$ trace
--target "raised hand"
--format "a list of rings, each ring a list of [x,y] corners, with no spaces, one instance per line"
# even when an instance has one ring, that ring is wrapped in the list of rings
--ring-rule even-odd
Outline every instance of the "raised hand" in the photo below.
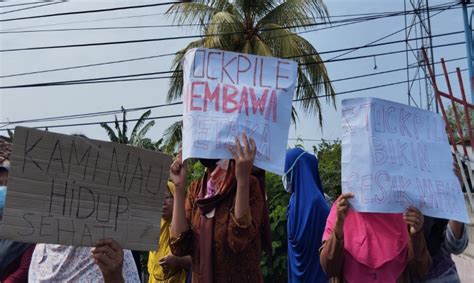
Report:
[[[342,193],[338,198],[335,203],[336,207],[336,222],[334,230],[335,228],[336,237],[341,240],[343,239],[343,229],[345,220],[350,206],[349,201],[349,199],[353,198],[355,196],[351,193]]]
[[[235,171],[237,181],[238,180],[244,181],[248,179],[251,173],[253,166],[254,159],[256,154],[256,143],[251,137],[249,140],[247,136],[244,132],[242,135],[242,145],[238,137],[235,138],[235,146],[229,146],[228,148],[232,155],[232,157],[235,161],[236,165]]]
[[[180,150],[173,163],[171,164],[170,169],[170,177],[175,186],[176,191],[177,190],[184,190],[186,181],[187,169],[186,163],[183,163],[182,156],[182,151]]]
[[[413,234],[420,232],[423,228],[424,222],[424,217],[422,213],[417,208],[413,207],[409,207],[404,214],[403,217],[405,221],[410,227],[410,233]]]
[[[123,250],[119,244],[114,240],[109,238],[107,239],[99,240],[96,244],[95,248],[91,251],[95,262],[99,267],[103,275],[105,282],[124,282],[122,271],[124,256]]]

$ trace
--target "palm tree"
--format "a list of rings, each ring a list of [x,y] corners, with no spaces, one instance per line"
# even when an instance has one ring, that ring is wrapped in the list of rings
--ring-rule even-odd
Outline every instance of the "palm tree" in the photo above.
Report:
[[[174,123],[168,127],[165,131],[163,135],[163,137],[160,141],[160,149],[164,152],[169,154],[173,153],[177,151],[182,139],[182,130],[183,124],[182,120],[181,120]]]
[[[150,142],[144,138],[146,134],[154,125],[156,121],[150,121],[144,126],[145,122],[151,113],[151,109],[142,114],[136,123],[129,138],[127,135],[128,128],[127,124],[128,122],[126,117],[127,111],[122,106],[122,115],[123,115],[121,123],[123,127],[121,127],[116,115],[114,125],[116,132],[106,123],[101,123],[100,126],[105,129],[111,141],[117,143],[127,144],[133,146],[145,148],[143,147]]]
[[[189,44],[175,56],[173,63],[173,73],[168,94],[168,101],[180,98],[182,94],[183,81],[182,74],[182,60],[186,51],[192,48],[202,47],[267,56],[293,59],[299,63],[298,72],[298,85],[296,89],[296,99],[303,99],[301,102],[304,109],[310,113],[318,114],[320,126],[322,123],[321,105],[317,95],[323,93],[328,102],[335,102],[335,93],[324,64],[316,49],[306,40],[295,32],[303,31],[319,22],[324,24],[328,19],[328,12],[322,0],[236,0],[232,1],[224,0],[198,0],[175,4],[167,11],[167,15],[172,15],[175,23],[197,26],[205,37]],[[293,121],[296,121],[296,112],[293,108]]]

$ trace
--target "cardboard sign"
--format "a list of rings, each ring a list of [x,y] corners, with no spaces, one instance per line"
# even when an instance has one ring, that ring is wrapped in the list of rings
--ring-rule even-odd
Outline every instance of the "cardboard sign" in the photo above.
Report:
[[[21,127],[16,127],[6,203],[4,211],[0,237],[23,242],[48,243],[77,246],[94,246],[97,240],[110,237],[115,239],[123,248],[146,251],[156,249],[159,240],[161,211],[171,160],[169,156],[120,144],[92,140],[80,137],[70,136]]]
[[[191,49],[186,55],[184,61],[184,84],[183,88],[184,98],[183,131],[183,158],[210,158],[227,159],[231,158],[227,145],[234,145],[236,136],[244,132],[255,140],[257,148],[257,153],[254,164],[258,167],[279,174],[283,174],[293,98],[297,72],[297,64],[293,61],[276,58],[251,55],[217,50],[203,49]]]
[[[350,203],[356,211],[366,212],[403,213],[407,207],[414,206],[421,210],[423,214],[434,217],[451,219],[467,223],[469,222],[460,183],[453,170],[453,161],[443,119],[435,113],[405,105],[374,98],[343,99],[342,106],[342,124],[344,133],[342,141],[342,192],[353,192],[355,197]]]

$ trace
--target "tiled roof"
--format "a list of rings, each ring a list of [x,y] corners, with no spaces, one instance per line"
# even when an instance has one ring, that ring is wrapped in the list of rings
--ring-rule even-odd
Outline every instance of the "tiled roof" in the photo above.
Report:
[[[12,148],[13,146],[9,138],[2,136],[0,136],[0,163],[3,163],[5,159],[6,160],[10,160],[10,157],[12,152]]]

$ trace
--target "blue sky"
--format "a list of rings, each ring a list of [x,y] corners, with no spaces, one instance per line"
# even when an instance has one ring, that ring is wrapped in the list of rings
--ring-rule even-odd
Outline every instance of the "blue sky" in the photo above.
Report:
[[[145,81],[35,88],[0,90],[0,121],[10,121],[120,109],[121,105],[128,108],[166,103],[168,80],[151,80]],[[190,39],[135,44],[0,53],[0,76],[25,72],[110,61],[175,52],[185,46]],[[0,34],[0,49],[6,49],[50,45],[58,45],[91,42],[116,41],[198,34],[196,30],[173,27],[130,30],[81,31],[36,33]],[[171,19],[163,15],[166,6],[142,9],[8,22],[0,22],[0,30],[20,29],[44,29],[172,24]],[[307,115],[300,111],[300,122],[290,130],[290,138],[303,138],[308,149],[319,138],[336,139],[341,135],[340,109],[341,101],[346,98],[370,96],[404,103],[408,103],[406,83],[388,87],[337,96],[336,109],[323,100],[324,127],[320,128],[316,117]],[[321,52],[363,45],[405,27],[405,17],[399,16],[362,23],[305,33],[305,37]],[[88,68],[0,79],[0,85],[11,85],[109,76],[170,70],[172,56],[163,58]],[[374,58],[328,63],[327,68],[332,79],[336,79],[406,67],[405,53],[376,57],[377,70],[374,70]],[[154,3],[158,1],[96,1],[74,0],[64,3],[1,15],[3,19],[33,15]],[[330,15],[340,15],[404,10],[403,0],[380,0],[362,1],[334,0],[326,2]],[[345,92],[350,90],[406,80],[406,71],[339,82],[333,83],[337,92]],[[434,16],[431,21],[433,35],[464,30],[461,9],[452,9]],[[105,131],[97,125],[79,127],[57,128],[53,131],[70,134],[81,133],[95,139],[107,139]],[[444,56],[445,60],[466,56],[465,45],[434,49],[435,62]],[[405,43],[399,43],[380,47],[360,49],[345,57],[351,57],[392,51],[405,50]],[[147,136],[155,140],[160,138],[164,130],[177,119],[160,119]],[[433,46],[464,41],[464,34],[433,38]],[[152,117],[181,113],[181,105],[152,110]],[[50,124],[112,120],[113,115],[97,118],[52,122]],[[466,68],[467,60],[447,62],[448,69],[453,72],[456,67]],[[403,40],[406,33],[400,32],[383,41]],[[430,5],[448,4],[456,1],[430,1]],[[452,76],[454,90],[459,94],[456,78]],[[340,53],[333,53],[321,56],[326,60]],[[24,126],[35,126],[48,124],[43,122],[39,124],[29,123]],[[141,112],[128,114],[130,118],[136,118]],[[439,79],[441,89],[445,89],[444,80]],[[13,4],[32,1],[8,1]],[[414,98],[419,103],[417,91]],[[288,144],[293,145],[295,140],[290,140]],[[122,18],[129,16],[141,16],[132,18]],[[467,82],[467,71],[463,78]],[[6,7],[0,11],[9,11]]]

